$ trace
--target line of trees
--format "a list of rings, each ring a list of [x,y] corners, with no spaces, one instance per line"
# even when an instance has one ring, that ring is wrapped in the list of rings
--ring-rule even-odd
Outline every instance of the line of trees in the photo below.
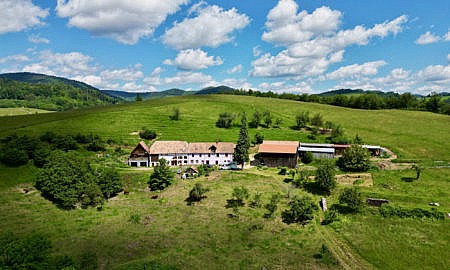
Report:
[[[395,109],[418,110],[445,114],[450,115],[450,99],[443,99],[441,95],[433,93],[426,97],[417,97],[409,93],[400,94],[389,92],[391,93],[363,93],[356,95],[347,95],[339,94],[326,96],[305,94],[294,94],[286,93],[278,94],[270,91],[268,92],[262,92],[254,90],[237,90],[225,94],[265,97],[294,100],[306,102],[310,102],[328,104],[337,106],[361,109],[369,109],[373,110],[382,109]]]

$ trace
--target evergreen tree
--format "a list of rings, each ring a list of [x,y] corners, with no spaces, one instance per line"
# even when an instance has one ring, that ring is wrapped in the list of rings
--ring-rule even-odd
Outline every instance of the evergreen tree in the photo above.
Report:
[[[171,170],[169,166],[167,164],[165,159],[160,159],[159,161],[159,165],[156,166],[153,173],[152,174],[148,183],[151,190],[162,190],[171,185],[174,179],[174,174]]]
[[[135,101],[142,101],[143,100],[140,94],[141,93],[137,93],[135,99]]]
[[[247,122],[245,114],[243,114],[241,122],[241,127],[237,144],[234,153],[234,159],[238,164],[242,164],[242,168],[244,167],[244,163],[249,161],[249,151],[250,143],[247,126]]]

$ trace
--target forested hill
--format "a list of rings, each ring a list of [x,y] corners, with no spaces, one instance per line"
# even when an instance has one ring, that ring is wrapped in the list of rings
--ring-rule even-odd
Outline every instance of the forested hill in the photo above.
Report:
[[[102,92],[96,88],[84,83],[63,78],[32,73],[7,73],[5,74],[0,74],[0,107],[25,107],[59,111],[102,105],[115,104],[121,102],[120,98],[110,96]]]

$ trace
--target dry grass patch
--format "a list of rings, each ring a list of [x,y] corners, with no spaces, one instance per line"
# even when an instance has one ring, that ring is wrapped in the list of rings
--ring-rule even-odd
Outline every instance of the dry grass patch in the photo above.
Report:
[[[336,175],[336,179],[337,183],[345,185],[355,185],[367,187],[373,186],[373,181],[371,173],[359,173],[357,174],[346,174]]]

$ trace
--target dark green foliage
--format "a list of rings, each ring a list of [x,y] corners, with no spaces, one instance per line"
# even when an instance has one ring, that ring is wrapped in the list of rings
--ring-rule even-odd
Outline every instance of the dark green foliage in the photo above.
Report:
[[[294,177],[293,184],[297,187],[304,187],[307,183],[309,181],[309,177],[313,175],[313,171],[307,170],[301,170],[296,173],[296,177]]]
[[[115,196],[120,192],[121,192],[123,188],[123,184],[121,179],[117,170],[110,168],[109,168],[103,167],[105,168],[98,169],[95,171],[95,175],[97,182],[98,187],[99,186],[100,190],[103,195],[103,197],[107,199]]]
[[[159,165],[156,166],[153,173],[152,174],[148,183],[151,190],[162,190],[166,188],[171,185],[174,180],[174,174],[168,165],[165,159],[160,159],[159,161]]]
[[[171,116],[169,116],[170,120],[177,121],[180,119],[180,110],[179,108],[175,108],[174,107],[173,112]]]
[[[248,124],[250,128],[258,128],[261,122],[262,118],[262,114],[258,111],[256,110],[253,115],[252,119],[251,120]]]
[[[75,150],[79,149],[79,145],[75,139],[70,135],[65,135],[67,136],[56,136],[56,137],[52,142],[52,143],[56,148],[64,151]]]
[[[42,195],[62,208],[69,209],[76,207],[77,204],[81,204],[82,207],[95,206],[103,203],[103,196],[102,191],[98,183],[93,171],[87,162],[75,153],[68,153],[57,151],[53,151],[47,162],[38,174],[36,181],[36,187],[41,191]]]
[[[20,166],[26,164],[28,160],[32,158],[37,145],[40,142],[35,138],[24,135],[20,136],[14,134],[1,139],[0,152],[0,162],[8,166]]]
[[[384,204],[379,208],[380,214],[384,217],[389,217],[412,218],[430,218],[434,219],[441,220],[445,219],[445,213],[438,211],[435,207],[429,210],[418,208],[409,209],[394,205]]]
[[[254,145],[261,144],[263,143],[264,139],[264,135],[260,134],[261,133],[256,133],[252,142]]]
[[[0,78],[0,99],[10,101],[8,104],[9,107],[28,107],[49,110],[63,111],[63,110],[118,103],[119,99],[109,96],[94,88],[87,85],[75,84],[70,84],[66,82],[62,82],[55,79],[41,83],[32,83],[15,81],[3,78]]]
[[[207,166],[209,165],[203,164],[201,164],[201,165],[197,167],[198,172],[198,176],[203,176],[201,175],[209,176],[209,174],[213,169],[214,168]]]
[[[36,167],[41,168],[48,162],[48,159],[51,153],[51,151],[50,147],[44,144],[40,143],[41,144],[38,144],[33,154],[33,163]]]
[[[98,139],[95,139],[86,146],[86,149],[89,151],[95,152],[104,151],[106,150],[105,145],[102,140]]]
[[[287,175],[288,173],[288,168],[286,167],[281,167],[279,172],[277,173],[280,175]]]
[[[422,166],[418,164],[414,164],[412,167],[412,169],[414,169],[416,173],[416,180],[419,180],[422,169]]]
[[[357,145],[361,145],[365,143],[364,142],[361,137],[357,134],[356,134],[354,139],[353,142],[353,143]]]
[[[241,123],[241,127],[237,144],[236,145],[233,157],[234,157],[234,161],[238,163],[238,164],[242,164],[242,168],[244,165],[244,163],[249,161],[249,154],[250,142],[248,133],[246,117],[245,114],[242,116]]]
[[[139,132],[139,135],[141,139],[153,140],[154,139],[158,136],[157,135],[155,131],[144,128],[144,129]]]
[[[80,269],[87,270],[97,270],[98,268],[98,258],[96,253],[94,252],[87,251],[81,254],[80,265]]]
[[[296,116],[296,128],[299,129],[306,127],[309,123],[310,122],[309,111],[305,111],[298,114]]]
[[[364,204],[363,198],[361,193],[357,187],[353,187],[351,188],[345,188],[341,194],[339,196],[339,203],[342,204],[346,205],[347,208],[352,212],[359,212],[363,206]]]
[[[249,198],[249,192],[247,188],[242,186],[240,187],[234,187],[231,199],[227,200],[227,207],[237,207],[244,206],[245,204],[245,200]]]
[[[264,123],[266,128],[268,128],[272,125],[273,119],[273,117],[270,111],[264,111],[263,116],[263,121]]]
[[[314,158],[312,153],[310,152],[306,152],[301,158],[301,162],[305,164],[308,164],[312,162]]]
[[[357,172],[361,172],[369,170],[370,166],[370,155],[367,149],[364,148],[359,145],[353,145],[349,148],[345,149],[342,156],[338,159],[337,164],[342,170],[346,171]]]
[[[311,125],[319,127],[323,125],[323,118],[321,114],[320,113],[316,113],[311,119]]]
[[[336,185],[335,172],[335,168],[332,160],[325,159],[321,161],[316,172],[316,182],[317,186],[320,190],[326,194],[330,194],[333,189],[334,189]]]
[[[328,265],[337,265],[338,263],[338,261],[336,259],[325,244],[322,244],[321,249],[320,247],[319,253],[315,254],[314,253],[314,258],[318,259],[322,263]]]
[[[322,222],[321,223],[322,225],[326,225],[330,224],[335,221],[339,221],[340,218],[339,213],[339,212],[334,209],[330,209],[324,213],[324,218]]]
[[[275,119],[275,123],[274,127],[279,128],[282,123],[283,122],[281,118],[277,118]]]
[[[278,203],[279,203],[281,199],[281,195],[277,193],[272,195],[269,203],[264,206],[265,208],[268,212],[264,214],[264,218],[273,218],[276,211],[278,207]]]
[[[57,133],[56,135],[55,133],[50,131],[46,131],[46,132],[42,134],[39,138],[42,142],[52,143],[56,138],[57,137]],[[76,139],[79,135],[81,134],[77,134]]]
[[[256,193],[253,197],[252,201],[250,202],[249,206],[253,208],[261,208],[262,206],[262,198],[261,200],[262,194],[258,192],[259,193]]]
[[[0,150],[0,161],[4,164],[8,166],[15,167],[24,165],[28,163],[28,156],[26,152],[26,151],[19,149],[6,146],[2,146]]]
[[[347,138],[345,138],[344,131],[344,129],[340,126],[342,125],[336,124],[338,125],[333,125],[332,128],[331,137],[330,135],[329,141],[336,144],[346,144],[349,142]]]
[[[220,113],[218,120],[216,122],[216,127],[223,128],[231,128],[233,120],[234,120],[236,116],[235,115],[228,112],[223,112],[225,113]]]
[[[136,100],[138,102],[143,100],[140,93],[137,93],[135,98],[135,102]]]
[[[196,183],[189,193],[189,197],[186,200],[189,206],[195,202],[199,202],[203,199],[207,197],[205,194],[205,193],[209,191],[209,188],[204,188],[201,183]]]
[[[282,212],[282,218],[283,222],[288,224],[295,223],[306,225],[309,221],[313,219],[314,213],[318,208],[318,207],[313,201],[310,197],[306,196],[300,197],[295,196],[289,203],[289,208]]]

